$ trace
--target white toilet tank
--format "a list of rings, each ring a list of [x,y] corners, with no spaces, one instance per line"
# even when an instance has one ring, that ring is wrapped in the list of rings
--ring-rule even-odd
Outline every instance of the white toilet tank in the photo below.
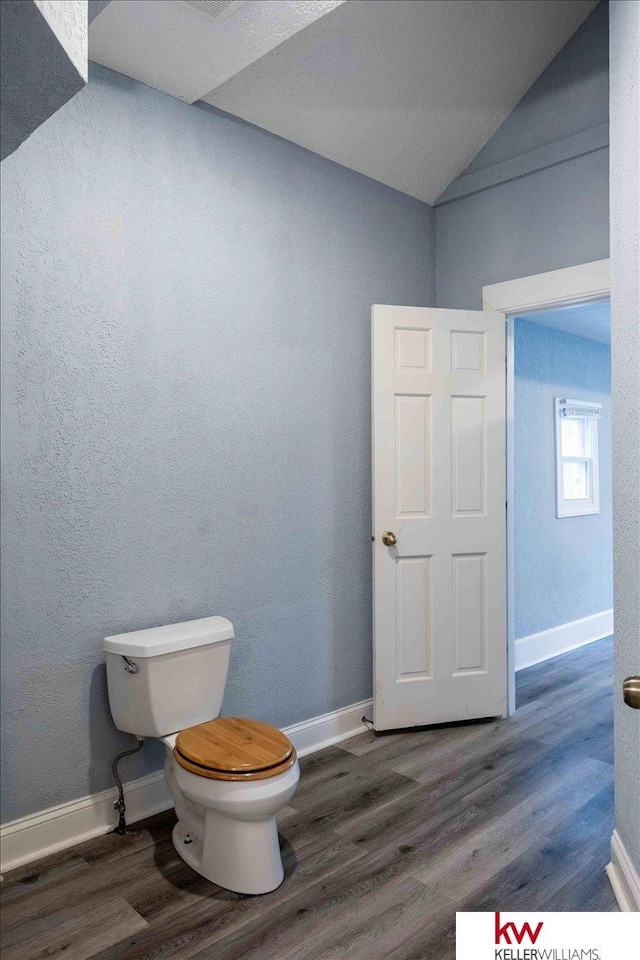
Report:
[[[110,707],[115,725],[121,730],[143,737],[161,737],[215,718],[219,715],[227,677],[230,647],[234,634],[232,622],[220,616],[201,619],[107,637],[102,644],[105,654]]]

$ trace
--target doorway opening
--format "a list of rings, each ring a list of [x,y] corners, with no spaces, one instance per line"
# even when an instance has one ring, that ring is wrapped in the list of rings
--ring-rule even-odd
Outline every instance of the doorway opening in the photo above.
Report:
[[[510,400],[512,404],[510,458],[512,466],[507,498],[510,515],[512,566],[509,586],[514,634],[512,668],[516,672],[599,640],[603,673],[610,673],[613,627],[611,457],[610,299],[602,299],[508,316]],[[515,707],[526,702],[527,692],[519,682]],[[558,683],[571,683],[573,674],[562,677],[562,661],[558,661]],[[612,753],[612,737],[602,744]],[[581,661],[572,658],[573,672]],[[593,652],[585,664],[595,662]],[[535,671],[528,674],[535,683]]]
[[[482,287],[483,309],[500,314],[505,318],[507,331],[506,356],[506,491],[513,491],[515,482],[514,437],[515,382],[514,377],[514,325],[508,318],[521,317],[545,311],[550,312],[558,308],[609,300],[611,292],[610,260],[604,259]],[[516,712],[516,621],[514,588],[515,582],[515,519],[513,510],[508,510],[506,526],[507,580],[507,695],[509,716]]]

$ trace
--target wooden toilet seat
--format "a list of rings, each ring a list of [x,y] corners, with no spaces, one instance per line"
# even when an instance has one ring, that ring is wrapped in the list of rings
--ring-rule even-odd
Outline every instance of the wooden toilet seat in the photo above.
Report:
[[[232,781],[245,781],[265,779],[283,773],[295,763],[297,758],[296,752],[288,738],[279,730],[258,720],[245,718],[222,717],[185,729],[178,734],[173,752],[176,763],[195,774],[212,779]]]

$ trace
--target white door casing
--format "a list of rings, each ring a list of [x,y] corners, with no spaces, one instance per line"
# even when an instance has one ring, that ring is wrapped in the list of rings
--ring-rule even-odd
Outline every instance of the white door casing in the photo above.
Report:
[[[611,295],[611,270],[609,258],[490,285],[481,288],[484,310],[499,311],[505,318],[507,330],[507,502],[514,500],[514,353],[513,324],[508,318],[532,311],[605,298]],[[511,716],[516,709],[515,683],[515,614],[514,605],[515,583],[514,550],[514,510],[507,511],[507,617],[508,711]]]
[[[372,310],[373,525],[374,604],[374,728],[384,730],[503,715],[507,709],[506,632],[505,317],[499,313],[375,305]],[[380,538],[385,530],[396,534],[397,546],[386,547]]]

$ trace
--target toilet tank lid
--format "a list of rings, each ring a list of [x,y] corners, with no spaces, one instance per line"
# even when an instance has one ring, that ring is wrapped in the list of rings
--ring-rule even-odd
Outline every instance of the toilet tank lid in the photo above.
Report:
[[[151,628],[107,637],[103,640],[103,651],[116,654],[141,658],[158,656],[235,638],[232,622],[219,616],[205,618]]]

